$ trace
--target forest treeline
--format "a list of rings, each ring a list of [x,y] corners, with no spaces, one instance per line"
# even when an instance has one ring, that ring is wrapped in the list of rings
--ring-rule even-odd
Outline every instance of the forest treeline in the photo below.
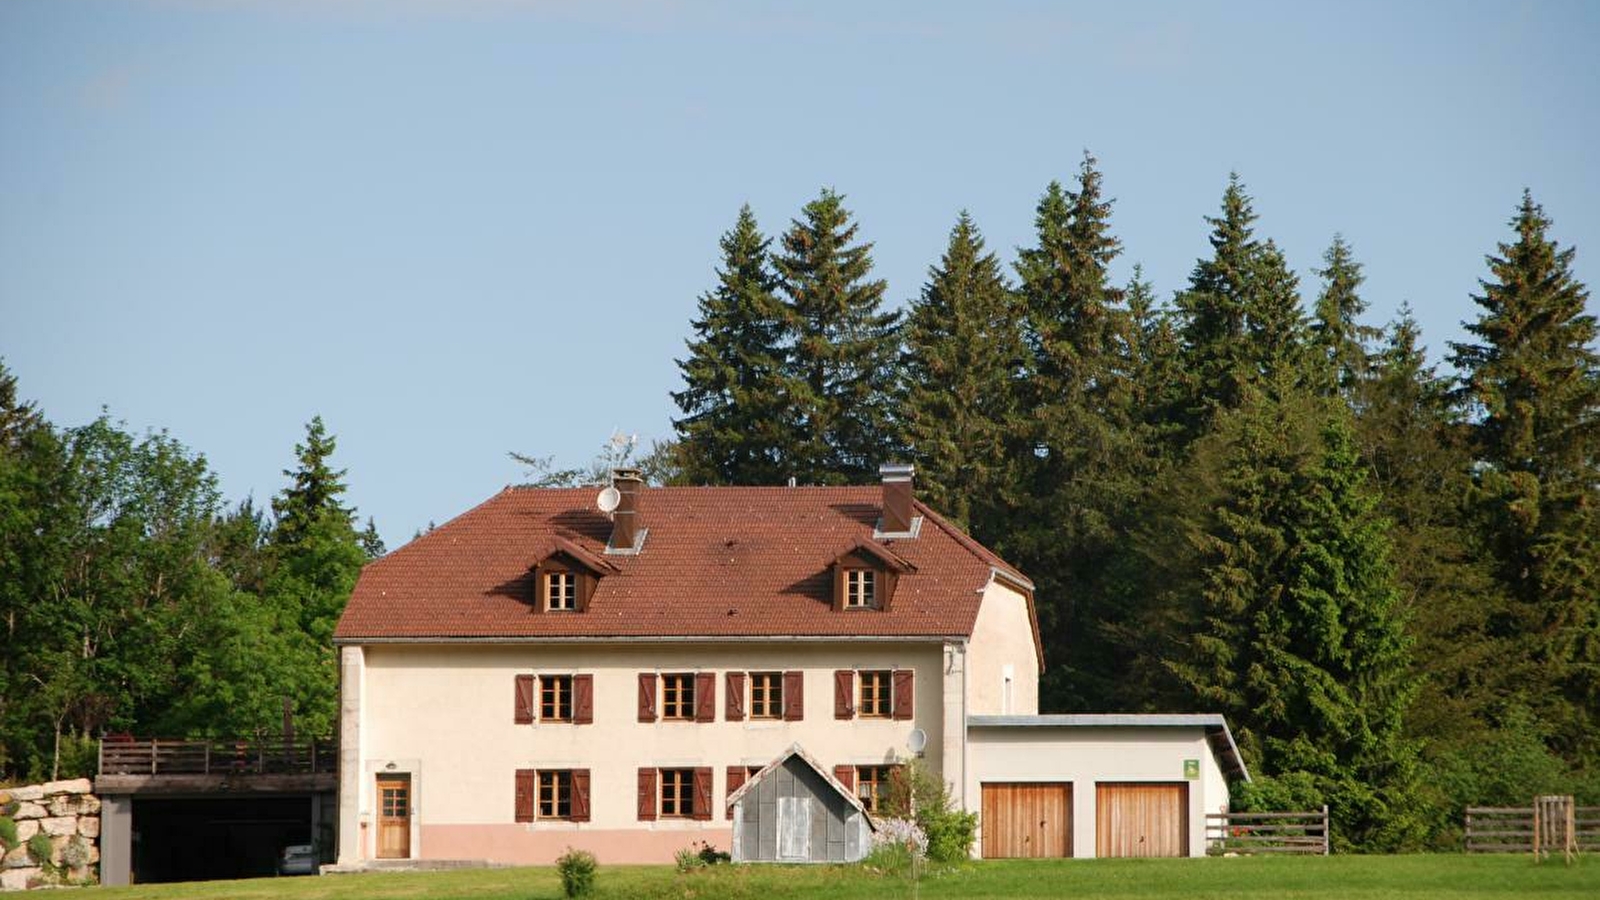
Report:
[[[16,378],[0,364],[0,750],[0,781],[27,781],[93,775],[99,735],[122,732],[148,736],[259,738],[282,733],[286,702],[301,735],[323,737],[335,732],[337,668],[331,634],[363,563],[384,551],[372,523],[358,531],[352,511],[341,504],[344,474],[328,463],[336,445],[319,418],[311,420],[285,487],[264,510],[249,500],[226,508],[206,460],[164,432],[134,434],[105,414],[83,427],[56,427],[34,404],[20,399]]]
[[[1162,300],[1136,267],[1125,285],[1109,274],[1123,252],[1094,159],[1086,155],[1070,186],[1052,182],[1037,203],[1033,243],[1003,263],[965,213],[908,309],[893,311],[842,195],[826,189],[773,239],[746,206],[721,241],[716,283],[700,298],[675,403],[677,436],[642,460],[654,482],[703,484],[872,483],[886,459],[916,463],[919,495],[1033,577],[1046,658],[1043,712],[1212,712],[1227,716],[1256,781],[1235,796],[1235,806],[1331,807],[1340,846],[1374,851],[1450,845],[1464,804],[1525,804],[1533,793],[1570,792],[1600,803],[1600,364],[1587,294],[1541,208],[1525,193],[1482,275],[1466,339],[1433,362],[1408,311],[1381,328],[1368,323],[1357,251],[1336,235],[1304,287],[1272,240],[1256,233],[1253,200],[1233,177],[1210,224],[1210,249],[1181,289]],[[95,737],[108,732],[188,736],[276,735],[287,699],[302,734],[333,733],[338,671],[330,634],[362,564],[383,551],[371,522],[359,529],[323,422],[314,418],[270,507],[224,504],[206,460],[163,432],[135,435],[105,415],[84,427],[52,425],[0,364],[0,780],[64,777],[93,771]],[[550,460],[519,456],[548,484],[590,480],[630,454],[623,441],[590,467],[552,471]]]
[[[1449,845],[1466,804],[1526,804],[1534,793],[1571,792],[1600,803],[1600,364],[1587,297],[1540,206],[1525,192],[1482,276],[1465,342],[1449,344],[1450,374],[1428,359],[1409,309],[1382,328],[1369,323],[1357,251],[1336,234],[1304,287],[1272,240],[1257,233],[1253,200],[1235,175],[1209,223],[1211,251],[1165,303],[1135,265],[1130,282],[1114,283],[1109,269],[1123,252],[1095,160],[1087,153],[1072,185],[1050,184],[1036,206],[1034,242],[1005,265],[964,212],[956,220],[945,252],[904,314],[888,310],[865,242],[838,192],[823,190],[775,240],[764,235],[747,205],[722,239],[717,283],[700,298],[676,403],[678,440],[649,459],[664,478],[698,484],[869,483],[879,462],[903,457],[917,464],[918,493],[1033,578],[1047,663],[1042,712],[1204,712],[1225,714],[1258,781],[1235,796],[1236,806],[1332,807],[1338,844],[1374,851]]]

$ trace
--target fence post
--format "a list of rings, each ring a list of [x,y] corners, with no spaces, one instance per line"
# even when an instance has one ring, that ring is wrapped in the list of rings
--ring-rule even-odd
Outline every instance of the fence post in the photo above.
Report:
[[[150,774],[155,775],[158,769],[158,746],[159,740],[156,738],[151,738],[151,757]]]
[[[1331,842],[1329,814],[1329,807],[1325,803],[1322,808],[1322,824],[1323,856],[1329,855]]]

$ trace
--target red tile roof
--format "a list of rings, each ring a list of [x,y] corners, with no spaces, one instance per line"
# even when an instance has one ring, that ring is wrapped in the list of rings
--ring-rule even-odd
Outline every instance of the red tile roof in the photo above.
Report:
[[[901,575],[890,611],[833,611],[830,564],[842,553],[870,540],[880,512],[881,487],[716,487],[647,488],[640,493],[640,519],[649,533],[638,556],[604,555],[611,522],[594,507],[595,488],[559,489],[513,487],[364,568],[335,633],[336,640],[431,638],[886,636],[930,637],[971,635],[992,566],[1010,580],[1028,583],[1019,572],[918,502],[925,523],[915,539],[878,539],[880,543],[915,568]],[[600,577],[586,612],[535,613],[532,567],[568,541],[616,566]]]

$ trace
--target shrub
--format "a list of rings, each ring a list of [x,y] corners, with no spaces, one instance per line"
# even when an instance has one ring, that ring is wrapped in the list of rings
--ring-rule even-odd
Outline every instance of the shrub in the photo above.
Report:
[[[565,895],[570,898],[587,897],[593,892],[598,865],[595,855],[587,851],[570,848],[557,859],[556,863]]]
[[[917,863],[927,856],[928,838],[921,828],[912,820],[901,818],[886,818],[877,821],[877,829],[872,836],[872,847],[863,861],[866,866],[888,875],[908,874],[915,878]]]
[[[49,835],[41,831],[34,834],[27,842],[28,851],[35,861],[43,865],[50,865],[53,849],[53,844]]]
[[[675,860],[676,870],[680,873],[687,873],[706,865],[696,850],[692,846],[678,850],[675,854]]]
[[[913,761],[896,769],[891,777],[888,795],[885,800],[884,809],[887,816],[912,819],[926,837],[925,849],[928,858],[941,863],[956,863],[969,858],[976,837],[977,815],[955,809],[946,784],[927,770],[921,762]]]
[[[731,853],[717,850],[709,841],[699,841],[698,857],[704,865],[712,865],[731,862]]]
[[[15,822],[11,817],[0,817],[0,846],[3,846],[5,853],[15,849],[19,844],[17,827]]]

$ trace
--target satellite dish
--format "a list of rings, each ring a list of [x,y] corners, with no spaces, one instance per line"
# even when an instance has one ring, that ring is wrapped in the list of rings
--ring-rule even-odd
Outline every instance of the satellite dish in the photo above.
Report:
[[[915,728],[910,733],[908,737],[907,746],[911,753],[916,754],[921,754],[926,748],[928,737],[926,732],[920,728]]]
[[[609,486],[600,491],[596,499],[596,504],[599,510],[606,513],[610,513],[617,509],[620,504],[621,494],[615,487]]]

